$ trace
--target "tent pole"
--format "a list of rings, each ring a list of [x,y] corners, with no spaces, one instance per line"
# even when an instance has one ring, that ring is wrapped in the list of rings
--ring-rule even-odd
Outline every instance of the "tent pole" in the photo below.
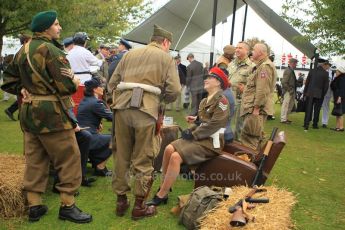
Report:
[[[247,18],[248,4],[243,0],[243,1],[245,4],[245,10],[244,19],[243,26],[242,37],[242,41],[244,41],[245,37],[246,22]]]
[[[217,12],[217,8],[218,0],[214,0],[213,16],[212,25],[212,32],[210,52],[210,67],[214,66],[213,65],[214,48],[215,44],[215,30],[216,24]]]
[[[231,36],[230,42],[231,46],[233,44],[234,30],[235,25],[236,13],[237,4],[237,0],[234,0],[233,7],[233,16],[232,21]]]

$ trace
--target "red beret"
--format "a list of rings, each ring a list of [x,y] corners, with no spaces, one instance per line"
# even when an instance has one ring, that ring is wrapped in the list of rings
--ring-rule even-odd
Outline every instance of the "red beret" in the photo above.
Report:
[[[218,67],[214,67],[210,69],[208,76],[210,76],[214,77],[219,81],[221,82],[221,86],[223,90],[227,89],[229,86],[228,77],[224,72],[223,70]]]

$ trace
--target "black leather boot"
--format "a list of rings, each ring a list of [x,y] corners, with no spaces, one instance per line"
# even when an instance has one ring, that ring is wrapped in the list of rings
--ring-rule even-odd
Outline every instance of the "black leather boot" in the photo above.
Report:
[[[92,221],[92,217],[90,214],[84,213],[74,204],[71,206],[61,206],[59,212],[59,219],[64,220],[66,220],[77,223],[88,223]]]
[[[29,221],[34,222],[34,221],[38,221],[41,217],[47,213],[48,209],[49,208],[45,205],[35,205],[37,206],[33,206],[29,208],[29,213],[28,218],[29,216]]]

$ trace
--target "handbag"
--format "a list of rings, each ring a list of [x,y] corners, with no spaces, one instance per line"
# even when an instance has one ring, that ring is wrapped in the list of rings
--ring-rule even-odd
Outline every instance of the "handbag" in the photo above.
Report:
[[[331,113],[333,116],[341,116],[343,115],[342,110],[342,104],[340,103],[336,104],[335,102],[333,109]]]

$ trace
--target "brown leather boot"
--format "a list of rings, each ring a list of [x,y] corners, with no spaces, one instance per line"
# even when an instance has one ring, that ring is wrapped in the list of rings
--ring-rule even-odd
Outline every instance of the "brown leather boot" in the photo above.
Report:
[[[154,206],[149,206],[145,204],[144,203],[144,197],[142,197],[136,196],[135,203],[132,212],[132,219],[134,220],[138,220],[146,217],[150,217],[156,215],[156,207]]]
[[[120,217],[124,216],[126,211],[127,211],[128,207],[129,209],[130,204],[128,200],[126,195],[118,195],[117,198],[116,215]]]

